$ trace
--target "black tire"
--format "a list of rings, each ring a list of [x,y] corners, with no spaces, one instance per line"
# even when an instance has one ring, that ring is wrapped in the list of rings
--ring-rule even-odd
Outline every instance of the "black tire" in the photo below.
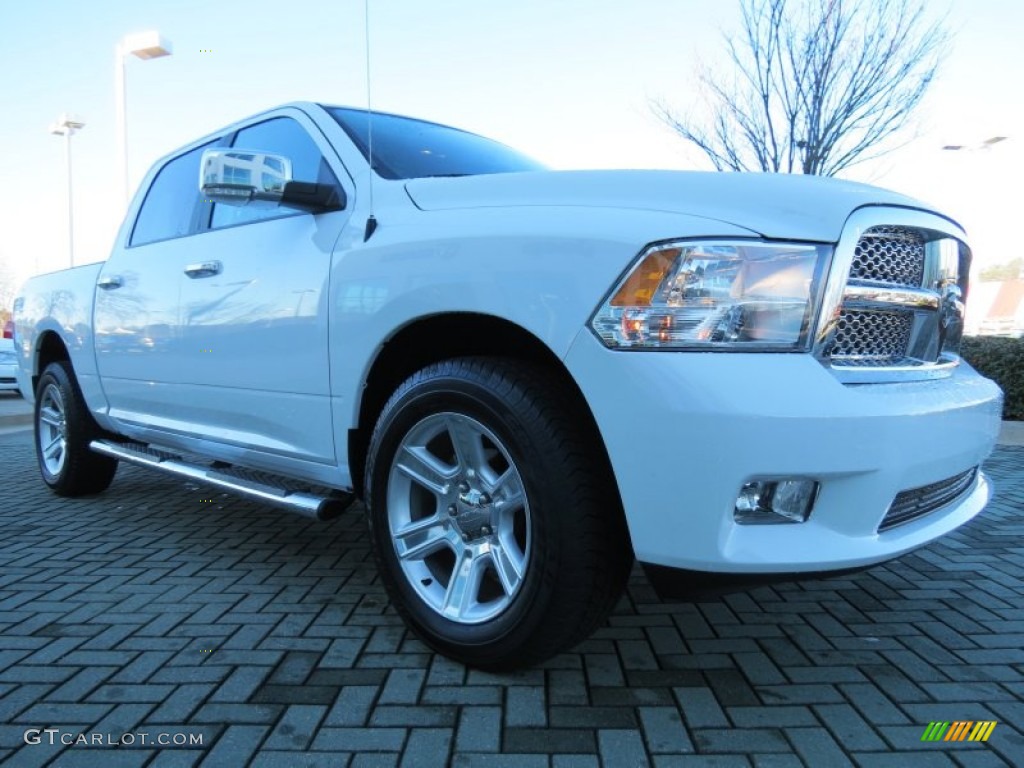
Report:
[[[574,646],[604,622],[624,589],[633,558],[616,483],[586,414],[556,377],[536,365],[503,359],[461,358],[430,365],[406,380],[386,403],[371,438],[365,476],[366,504],[376,560],[391,601],[410,628],[430,647],[467,665],[496,670],[529,666]],[[430,490],[400,467],[411,467],[429,480],[432,467],[447,467]],[[477,472],[468,472],[474,462],[461,460],[479,445]],[[469,600],[456,601],[452,587],[465,584]],[[422,533],[408,534],[403,527],[419,523]],[[455,435],[474,434],[469,443]],[[427,450],[428,462],[417,463]]]
[[[116,459],[93,453],[88,447],[90,442],[103,434],[89,412],[76,382],[69,361],[58,361],[47,366],[37,385],[34,410],[35,440],[37,460],[44,481],[57,495],[71,497],[99,493],[111,485],[118,463]],[[55,454],[51,446],[60,448]]]

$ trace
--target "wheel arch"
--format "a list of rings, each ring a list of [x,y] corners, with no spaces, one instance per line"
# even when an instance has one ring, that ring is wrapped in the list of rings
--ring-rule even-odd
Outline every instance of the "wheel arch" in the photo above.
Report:
[[[33,392],[37,389],[39,378],[49,365],[58,361],[66,361],[72,366],[70,353],[62,338],[56,331],[48,330],[41,333],[36,344],[31,380]]]
[[[362,497],[368,446],[373,429],[386,402],[399,385],[415,372],[430,364],[452,358],[474,356],[499,357],[525,360],[544,367],[556,375],[583,416],[584,428],[591,432],[610,477],[614,478],[604,441],[589,405],[572,375],[554,352],[535,335],[521,326],[497,316],[468,312],[451,312],[422,317],[402,327],[383,344],[370,366],[361,395],[357,427],[349,431],[348,440],[349,467],[356,493]]]

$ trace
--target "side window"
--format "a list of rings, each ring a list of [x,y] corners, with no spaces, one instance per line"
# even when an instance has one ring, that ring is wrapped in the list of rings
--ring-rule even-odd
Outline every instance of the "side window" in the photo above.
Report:
[[[262,152],[287,156],[291,159],[293,179],[297,181],[337,184],[336,179],[315,142],[298,122],[290,118],[280,116],[240,130],[231,146],[244,150],[258,150]],[[211,223],[213,229],[245,223],[293,215],[295,211],[287,208],[246,206],[240,207],[215,203]],[[274,160],[265,160],[272,171],[284,171],[271,165]]]
[[[198,184],[201,153],[216,145],[216,140],[199,147],[168,162],[158,173],[147,192],[134,226],[129,245],[134,246],[187,235],[193,231],[193,219],[199,197]]]

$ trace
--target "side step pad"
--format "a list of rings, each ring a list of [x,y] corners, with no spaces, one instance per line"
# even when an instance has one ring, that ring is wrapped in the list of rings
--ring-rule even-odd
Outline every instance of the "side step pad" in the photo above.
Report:
[[[148,446],[142,443],[95,440],[90,443],[90,449],[96,453],[218,487],[247,498],[279,507],[312,518],[323,520],[337,517],[355,501],[354,495],[330,489],[295,488],[295,482],[272,474],[219,464],[212,466],[190,461],[176,454]]]

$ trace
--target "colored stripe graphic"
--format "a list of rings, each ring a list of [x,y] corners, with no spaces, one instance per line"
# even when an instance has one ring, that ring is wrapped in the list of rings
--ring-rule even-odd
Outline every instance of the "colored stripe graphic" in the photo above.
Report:
[[[949,741],[953,742],[972,741],[984,742],[988,740],[997,725],[997,721],[931,721],[925,729],[920,741]]]
[[[973,723],[972,721],[955,721],[950,728],[945,737],[944,741],[962,741],[966,736]]]
[[[994,729],[998,721],[979,721],[970,735],[968,740],[973,741],[987,741]]]

